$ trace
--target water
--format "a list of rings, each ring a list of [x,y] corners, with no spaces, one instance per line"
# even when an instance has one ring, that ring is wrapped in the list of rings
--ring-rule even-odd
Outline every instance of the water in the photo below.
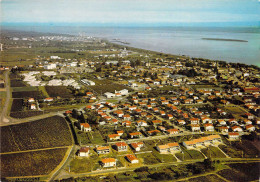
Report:
[[[191,27],[171,27],[169,28],[165,27],[147,28],[119,27],[76,27],[38,26],[30,27],[21,26],[19,27],[8,27],[8,28],[34,31],[41,32],[60,33],[64,33],[76,35],[80,33],[84,33],[89,36],[105,38],[109,40],[118,39],[130,43],[129,46],[167,53],[178,55],[186,55],[192,57],[197,57],[206,58],[214,60],[221,60],[229,62],[237,62],[251,65],[252,64],[260,66],[260,28],[231,28],[227,27],[223,28]],[[249,42],[227,41],[205,40],[201,38],[209,38],[230,39],[245,40]]]

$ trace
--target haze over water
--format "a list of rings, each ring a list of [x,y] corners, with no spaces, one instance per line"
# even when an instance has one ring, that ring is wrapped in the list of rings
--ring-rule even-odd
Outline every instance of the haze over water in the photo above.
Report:
[[[206,58],[214,60],[221,60],[229,62],[236,62],[260,66],[260,28],[237,28],[231,28],[227,27],[223,28],[205,27],[160,27],[152,28],[144,27],[140,28],[128,27],[90,27],[78,26],[74,27],[68,26],[32,26],[34,27],[22,26],[17,27],[11,26],[13,27],[5,27],[9,29],[22,30],[41,32],[62,33],[77,35],[84,33],[87,36],[91,36],[105,38],[109,40],[118,39],[130,43],[126,46],[129,46],[156,51],[178,55],[186,55],[192,57],[197,57]],[[246,41],[248,42],[210,40],[205,40],[201,38],[233,39]]]

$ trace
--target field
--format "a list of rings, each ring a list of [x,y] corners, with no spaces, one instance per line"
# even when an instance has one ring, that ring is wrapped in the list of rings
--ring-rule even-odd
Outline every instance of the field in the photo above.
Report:
[[[38,149],[55,147],[68,146],[72,144],[72,138],[69,127],[64,118],[57,116],[47,118],[31,122],[14,125],[6,126],[1,127],[1,138],[6,139],[1,141],[1,153]]]
[[[257,180],[259,179],[260,173],[260,163],[238,163],[236,164],[229,164],[229,168],[230,167],[234,170],[238,171],[239,173],[243,173],[247,176],[246,180],[250,181]]]
[[[12,88],[13,92],[17,92],[28,91],[36,91],[39,89],[37,87],[27,86],[25,87],[14,87]]]
[[[183,154],[184,156],[184,162],[185,160],[200,159],[204,159],[204,156],[201,154],[202,153],[196,150],[186,150],[186,149],[182,147],[182,150],[184,154],[180,153],[175,154],[175,155],[178,159],[183,160]]]
[[[11,87],[26,87],[26,84],[21,80],[16,79],[12,79],[10,80],[11,84],[10,83]]]
[[[69,89],[68,90],[66,86],[46,86],[45,88],[47,92],[50,97],[56,97],[58,96],[64,98],[72,98],[74,97]]]
[[[100,167],[99,163],[98,162],[98,158],[97,154],[93,155],[89,156],[91,157],[85,158],[77,158],[71,161],[70,166],[71,173],[72,172],[80,173],[87,172],[91,172],[89,171],[94,170]]]
[[[35,116],[42,115],[44,112],[45,114],[49,112],[44,111],[46,112],[40,111],[21,111],[19,112],[12,112],[11,111],[10,116],[14,118],[18,118],[21,119]]]
[[[12,92],[12,98],[32,98],[30,97],[34,98],[39,99],[43,98],[42,93],[38,91],[23,91],[19,92]]]
[[[22,111],[23,109],[23,99],[13,99],[12,105],[11,108],[11,114],[13,112]]]
[[[65,148],[59,148],[55,149],[43,150],[31,152],[26,152],[9,154],[5,154],[1,155],[1,177],[27,176],[31,176],[44,175],[48,174],[53,170],[54,170],[57,165],[62,161],[67,150],[66,146]]]
[[[128,89],[130,92],[132,89],[126,86],[119,84],[111,82],[113,81],[107,80],[92,80],[97,84],[93,86],[87,86],[87,88],[91,88],[92,89],[96,92],[100,94],[104,94],[106,92],[110,92],[114,93],[116,89],[118,91],[124,89]]]
[[[251,143],[252,142],[247,140],[243,140],[240,142],[236,142],[232,143],[232,147],[233,147],[238,150],[242,150],[243,152],[243,157],[247,157],[251,158],[250,157],[254,158],[255,157],[259,157],[260,151]]]
[[[140,154],[136,154],[137,158],[140,159],[142,158],[143,159],[143,163],[148,165],[150,164],[154,164],[162,162],[151,153],[142,153]]]
[[[208,175],[199,177],[191,178],[185,181],[190,182],[226,182],[220,178],[216,175],[212,174]]]
[[[226,157],[223,153],[223,152],[218,149],[219,148],[212,146],[207,147],[209,148],[203,149],[202,148],[201,152],[208,157],[213,158],[226,158]]]
[[[228,155],[233,158],[238,158],[242,157],[242,151],[238,151],[238,150],[230,146],[223,145],[219,145],[219,148],[223,151]]]

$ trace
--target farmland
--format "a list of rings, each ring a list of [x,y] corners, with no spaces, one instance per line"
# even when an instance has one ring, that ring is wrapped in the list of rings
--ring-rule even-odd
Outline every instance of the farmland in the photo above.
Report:
[[[66,88],[68,87],[65,86],[46,86],[45,88],[47,92],[50,97],[56,97],[58,96],[62,98],[73,98],[73,96],[70,90]]]
[[[6,126],[1,127],[1,138],[6,138],[2,141],[1,153],[29,150],[47,148],[64,146],[68,146],[72,144],[72,139],[70,131],[68,125],[65,120],[61,117],[57,116],[47,118],[31,122],[14,125]]]
[[[226,182],[220,178],[216,175],[212,174],[209,175],[198,177],[188,179],[187,182]]]
[[[218,148],[213,146],[209,146],[208,148],[204,149],[201,150],[203,154],[207,156],[207,157],[214,158],[224,158],[226,157]]]
[[[37,91],[22,91],[20,92],[12,92],[12,97],[15,98],[30,98],[30,97],[38,99],[44,98],[43,97],[42,95],[41,92]]]
[[[11,110],[11,114],[13,112],[22,111],[23,109],[23,99],[13,99]]]
[[[11,82],[11,87],[26,87],[26,84],[21,80],[16,79],[12,79]]]
[[[66,146],[65,148],[60,148],[47,150],[43,150],[31,152],[26,152],[9,154],[5,154],[1,155],[1,177],[6,177],[25,176],[29,176],[46,175],[48,174],[55,169],[55,168],[63,159],[67,150]]]
[[[11,112],[10,115],[11,117],[16,118],[22,119],[24,118],[36,116],[40,115],[44,113],[49,113],[45,111],[46,112],[40,111],[19,111],[17,112]]]
[[[112,81],[108,80],[92,80],[97,84],[93,86],[88,86],[88,88],[90,88],[94,90],[96,92],[100,94],[102,94],[106,92],[113,92],[114,94],[115,90],[118,90],[127,89],[131,91],[131,90],[133,90],[128,87],[120,84],[114,83]]]

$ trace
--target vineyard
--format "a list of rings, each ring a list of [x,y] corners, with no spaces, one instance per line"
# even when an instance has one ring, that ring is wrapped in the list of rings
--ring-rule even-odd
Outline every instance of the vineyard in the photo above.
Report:
[[[11,117],[21,119],[25,118],[30,117],[41,115],[44,113],[45,113],[45,114],[49,112],[44,111],[46,112],[40,111],[20,111],[18,112],[11,112],[10,115]]]
[[[66,147],[63,148],[53,149],[36,151],[32,152],[28,152],[9,154],[0,155],[1,159],[1,177],[7,177],[24,176],[28,176],[47,175],[48,174],[55,169],[56,166],[60,164],[60,163],[63,159],[66,153],[67,149]]]
[[[13,99],[11,110],[11,112],[13,112],[22,111],[23,109],[23,99]]]
[[[45,88],[47,92],[50,97],[56,97],[58,96],[62,98],[72,98],[74,97],[70,90],[66,88],[68,87],[65,86],[46,86]]]
[[[12,97],[15,98],[32,98],[30,97],[38,99],[42,99],[43,97],[42,93],[38,91],[22,91],[18,92],[12,92]]]
[[[30,150],[56,147],[67,146],[72,145],[72,138],[69,127],[64,118],[57,116],[47,118],[31,122],[14,125],[6,126],[1,127],[1,138],[6,139],[1,141],[1,153]]]

